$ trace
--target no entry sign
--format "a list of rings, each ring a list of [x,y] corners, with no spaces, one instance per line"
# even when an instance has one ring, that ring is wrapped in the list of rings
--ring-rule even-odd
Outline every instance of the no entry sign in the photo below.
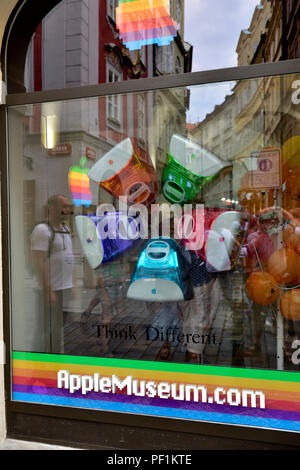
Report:
[[[262,188],[266,189],[271,188],[273,189],[281,187],[281,176],[280,153],[280,149],[267,149],[260,152],[257,157],[257,165],[256,169],[252,173],[252,184],[253,188]]]

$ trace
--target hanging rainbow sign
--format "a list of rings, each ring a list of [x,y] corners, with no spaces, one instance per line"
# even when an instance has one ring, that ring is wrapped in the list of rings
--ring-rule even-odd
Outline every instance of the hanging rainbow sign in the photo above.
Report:
[[[143,45],[157,44],[161,46],[170,44],[177,33],[178,25],[170,16],[170,7],[169,0],[120,0],[119,5],[116,9],[116,23],[121,39],[129,50],[135,50],[140,49]]]

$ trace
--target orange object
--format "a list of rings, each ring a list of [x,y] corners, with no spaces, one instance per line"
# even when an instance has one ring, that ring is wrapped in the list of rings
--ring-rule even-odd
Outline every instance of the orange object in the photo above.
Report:
[[[283,165],[288,167],[289,168],[293,168],[298,165],[300,164],[300,136],[294,136],[290,138],[283,144],[282,149],[282,155]]]
[[[283,239],[285,246],[285,247],[290,248],[294,250],[298,253],[300,254],[300,220],[297,220],[297,222],[288,224],[283,231]]]
[[[285,188],[288,193],[294,197],[298,198],[299,202],[300,200],[300,165],[298,165],[293,168],[290,168],[286,176],[285,183]]]
[[[158,185],[155,171],[151,163],[139,159],[134,153],[129,163],[117,174],[113,177],[100,183],[100,185],[113,195],[117,197],[124,195],[126,195],[130,203],[145,203],[149,204],[153,202],[158,192]]]
[[[296,288],[288,291],[283,294],[280,301],[280,309],[281,313],[286,319],[291,320],[300,320],[300,288]]]
[[[290,214],[294,217],[300,219],[300,208],[295,208],[291,210],[290,209]],[[299,219],[299,223],[300,225],[300,221]]]
[[[130,137],[122,141],[114,147],[97,161],[89,171],[88,176],[116,198],[127,197],[129,204],[143,204],[148,205],[152,203],[158,194],[158,183],[155,169],[149,156],[142,158],[134,149]]]
[[[289,248],[282,248],[275,251],[270,257],[267,262],[267,270],[275,279],[279,284],[284,284],[293,282],[298,279],[299,275],[299,257],[293,249]]]
[[[238,198],[239,202],[243,209],[247,209],[249,212],[253,214],[259,211],[263,207],[262,198],[260,192],[259,192],[252,190],[246,191],[248,190],[240,190],[238,193]]]
[[[254,302],[259,305],[270,305],[276,301],[279,294],[279,290],[276,286],[277,283],[274,277],[268,273],[257,272],[253,272],[248,276],[246,283],[246,292],[250,299]]]
[[[299,208],[300,206],[300,200],[296,197],[290,194],[289,192],[285,191],[283,193],[283,208],[288,211],[290,212]]]
[[[254,214],[259,212],[265,207],[270,207],[274,205],[273,191],[268,189],[260,188],[255,188],[253,185],[253,171],[249,171],[242,176],[241,181],[240,188],[238,192],[238,198],[239,202],[243,209],[247,209],[250,213]]]

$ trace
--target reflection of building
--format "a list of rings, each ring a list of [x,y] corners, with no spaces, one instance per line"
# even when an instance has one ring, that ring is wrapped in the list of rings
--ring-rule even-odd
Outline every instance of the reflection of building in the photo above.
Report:
[[[221,157],[233,161],[233,182],[231,187],[225,180],[219,192],[219,196],[223,195],[226,199],[235,200],[239,185],[240,178],[244,172],[253,168],[253,162],[251,156],[256,154],[266,146],[278,146],[278,137],[275,131],[280,119],[279,109],[280,99],[279,81],[277,76],[263,79],[242,80],[237,82],[232,90],[232,94],[226,96],[222,104],[215,107],[214,111],[204,118],[191,133],[205,146],[215,152]],[[260,4],[256,6],[249,28],[241,31],[236,50],[238,65],[245,65],[262,62],[268,59],[265,45],[269,44],[273,55],[271,60],[277,60],[280,56],[279,51],[280,36],[277,21],[280,14],[280,9],[275,9],[274,4],[268,0],[262,0]]]
[[[290,59],[295,59],[300,57],[300,0],[288,0],[284,3],[286,8],[283,17],[284,22],[283,33],[283,58]],[[284,105],[284,109],[287,114],[288,112],[288,119],[285,119],[284,134],[283,139],[285,141],[291,137],[300,135],[300,120],[299,105],[295,104],[292,99],[286,99]],[[285,95],[291,97],[295,90],[293,83],[295,78],[292,74],[289,80],[285,79],[285,87],[283,91]]]
[[[207,193],[205,199],[214,200],[215,204],[221,200],[235,201],[240,177],[250,166],[250,160],[251,154],[261,149],[264,145],[264,81],[264,79],[239,81],[235,84],[230,95],[226,96],[222,104],[215,107],[214,111],[206,116],[204,120],[195,127],[191,134],[196,139],[221,158],[235,162],[233,169],[234,175],[221,179],[218,185],[214,184],[213,188],[209,188],[209,196]],[[236,50],[238,65],[246,65],[251,63],[259,48],[261,37],[266,33],[266,26],[271,13],[269,1],[264,0],[255,9],[249,28],[241,31]]]
[[[265,28],[252,58],[249,56],[249,63],[272,62],[288,59],[295,59],[300,57],[300,43],[299,39],[300,29],[300,23],[299,19],[300,11],[300,0],[291,0],[283,1],[271,0],[262,3],[267,9]],[[297,126],[296,119],[291,117],[295,112],[292,108],[292,103],[289,98],[292,93],[292,84],[294,77],[290,75],[290,81],[286,76],[284,80],[279,77],[269,77],[264,79],[261,90],[263,98],[262,106],[262,110],[264,114],[263,131],[264,136],[263,141],[264,145],[272,145],[277,147],[281,147],[284,141],[293,135],[299,135],[299,128],[297,131]],[[284,116],[282,119],[282,111],[284,111]],[[256,16],[256,8],[253,18]]]
[[[286,59],[295,59],[300,57],[300,40],[299,36],[300,32],[300,0],[286,0],[285,27],[284,31],[286,48]]]
[[[177,23],[179,27],[177,35],[169,46],[154,46],[154,51],[153,72],[154,76],[158,76],[164,74],[183,73],[191,70],[192,50],[192,46],[184,41],[184,0],[173,0],[171,3],[171,16]]]
[[[29,234],[33,225],[44,217],[45,204],[50,194],[64,193],[72,198],[67,176],[70,168],[80,163],[82,156],[86,157],[85,167],[90,168],[100,158],[123,139],[130,137],[135,149],[141,157],[151,158],[156,168],[159,177],[163,167],[172,133],[183,133],[185,128],[185,117],[188,100],[185,90],[173,91],[169,89],[161,92],[155,92],[108,96],[82,100],[75,100],[32,106],[28,105],[25,120],[27,132],[24,159],[24,180],[25,200]],[[180,26],[175,40],[168,46],[159,47],[152,45],[143,46],[140,50],[130,51],[121,43],[116,23],[117,0],[78,0],[72,1],[62,0],[43,20],[36,29],[28,47],[25,74],[25,83],[28,92],[124,81],[175,73],[183,73],[191,70],[192,47],[184,42],[184,0],[172,1],[170,13]],[[115,202],[110,194],[91,180],[92,203],[89,208],[75,207],[75,213],[86,211],[95,212],[98,204]],[[48,135],[46,149],[41,144],[44,122],[55,138],[51,143]]]
[[[231,95],[227,95],[221,105],[216,106],[213,112],[209,114],[191,131],[191,135],[204,145],[222,158],[231,160],[233,164],[233,176],[231,186],[226,180],[222,181],[219,191],[214,185],[214,196],[209,192],[208,198],[221,199],[221,195],[230,200],[235,200],[239,185],[240,178],[246,171],[255,169],[255,161],[252,157],[265,147],[275,147],[281,149],[285,141],[292,136],[300,134],[299,123],[299,111],[291,99],[295,76],[283,77],[278,76],[238,81],[233,88]],[[236,51],[238,55],[238,65],[244,65],[278,61],[282,59],[296,58],[300,57],[300,26],[299,15],[300,1],[283,2],[274,0],[262,0],[260,5],[255,8],[249,28],[241,31]]]
[[[260,4],[256,6],[254,11],[250,25],[248,29],[244,29],[241,31],[236,50],[238,56],[237,61],[239,66],[251,64],[253,60],[253,58],[257,53],[259,49],[261,38],[265,35],[267,28],[267,24],[271,14],[271,6],[269,0],[262,0]]]
[[[294,1],[290,0],[286,2],[271,0],[271,13],[266,34],[262,38],[260,47],[262,52],[261,54],[264,61],[271,62],[288,59],[300,58],[300,44],[299,40],[300,28],[299,13],[300,15],[300,4],[299,0]],[[294,78],[293,74],[283,80],[279,77],[270,77],[265,79],[265,98],[266,102],[265,121],[265,126],[264,130],[266,143],[281,147],[285,140],[294,135],[299,135],[298,115],[295,115],[296,111],[290,98],[293,92],[292,85]]]
[[[27,54],[26,83],[27,91],[35,91],[87,85],[106,82],[110,80],[108,62],[115,68],[115,74],[118,79],[135,78],[147,74],[145,67],[146,58],[145,51],[134,53],[130,53],[122,44],[118,37],[115,21],[115,11],[116,1],[101,2],[94,0],[68,2],[67,0],[62,0],[43,20],[39,25],[31,41]]]
[[[223,160],[231,160],[231,157],[237,144],[237,140],[234,130],[234,123],[236,111],[236,104],[234,94],[226,96],[224,102],[216,107],[212,113],[206,115],[205,119],[193,128],[190,132],[191,137],[202,144],[206,148]],[[231,178],[227,172],[226,178],[222,175],[222,179],[216,179],[213,183],[206,186],[205,194],[200,194],[206,204],[214,206],[219,206],[221,198],[232,199],[232,185]]]
[[[186,112],[189,106],[189,91],[186,89],[169,89],[161,92],[156,92],[153,97],[154,121],[154,129],[152,143],[153,155],[156,162],[156,168],[159,179],[163,168],[171,138],[174,133],[185,134]],[[177,35],[171,45],[159,47],[155,44],[153,52],[153,72],[154,76],[159,76],[168,74],[183,73],[190,72],[192,67],[192,46],[184,41],[184,0],[173,0],[171,3],[171,16],[177,21],[179,28]]]
[[[25,77],[27,91],[35,91],[113,82],[165,74],[182,73],[191,70],[192,47],[184,42],[184,0],[172,1],[170,12],[172,17],[180,26],[174,41],[168,46],[147,45],[136,51],[130,51],[121,43],[116,23],[116,9],[118,1],[106,1],[92,0],[71,2],[63,0],[44,18],[37,28],[28,48]],[[83,155],[87,156],[87,166],[91,166],[94,159],[99,158],[113,146],[128,136],[141,156],[150,156],[160,172],[166,156],[169,141],[173,132],[182,132],[185,128],[185,113],[188,101],[184,90],[174,92],[168,90],[162,93],[148,93],[124,96],[116,96],[70,103],[65,103],[55,110],[59,117],[60,123],[56,122],[59,139],[56,144],[68,145],[71,151],[63,157],[57,152],[51,159],[51,172],[57,173],[57,166],[78,164]],[[37,107],[28,108],[28,123],[32,139],[36,139],[36,150],[40,155],[41,113],[47,117],[54,112],[45,105],[42,110]],[[56,187],[50,189],[56,192],[67,192],[66,185],[56,179]],[[98,204],[98,187],[93,187],[93,206]],[[42,199],[38,199],[37,206],[38,215],[41,210]],[[101,194],[101,198],[111,200],[107,194]],[[49,162],[48,154],[44,152],[45,162]],[[35,160],[38,155],[29,155]]]

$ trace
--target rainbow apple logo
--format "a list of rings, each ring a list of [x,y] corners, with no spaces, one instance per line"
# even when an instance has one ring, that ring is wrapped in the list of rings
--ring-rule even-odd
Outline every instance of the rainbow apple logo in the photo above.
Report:
[[[73,203],[77,206],[83,205],[89,207],[92,202],[92,194],[90,190],[90,180],[87,174],[90,168],[84,168],[86,157],[82,157],[79,165],[72,166],[69,171],[68,179],[69,181],[69,186],[72,196]]]

